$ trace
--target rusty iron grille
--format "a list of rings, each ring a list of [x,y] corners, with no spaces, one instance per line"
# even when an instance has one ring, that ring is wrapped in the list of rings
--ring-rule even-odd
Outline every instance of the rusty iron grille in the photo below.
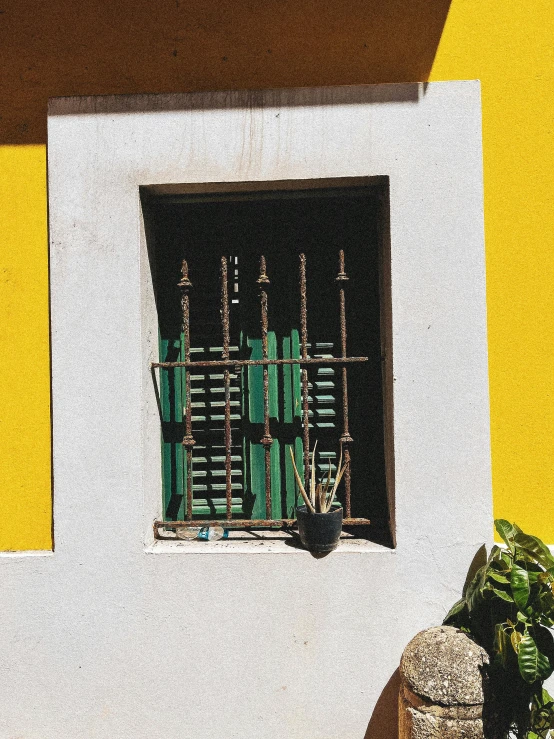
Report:
[[[347,355],[346,286],[349,279],[346,273],[344,250],[339,250],[338,271],[335,279],[338,291],[338,320],[340,328],[340,357],[311,357],[308,353],[308,309],[306,275],[307,263],[305,254],[300,254],[298,267],[300,307],[300,358],[269,359],[268,343],[269,323],[269,279],[265,256],[261,256],[257,285],[259,301],[262,353],[262,359],[231,358],[230,344],[229,264],[226,256],[221,257],[220,268],[221,330],[222,340],[221,360],[191,360],[190,327],[190,302],[193,285],[186,260],[182,261],[181,278],[178,284],[181,296],[183,347],[184,361],[152,363],[151,367],[162,371],[175,368],[185,368],[184,436],[181,442],[186,454],[186,521],[155,521],[154,534],[159,539],[161,530],[190,526],[222,525],[228,528],[290,528],[296,523],[294,518],[272,518],[271,460],[270,455],[274,440],[271,434],[269,368],[273,365],[299,365],[301,373],[302,429],[303,466],[306,486],[309,482],[311,465],[310,456],[309,389],[309,370],[315,366],[338,365],[341,371],[342,432],[338,441],[342,447],[344,461],[347,467],[343,477],[344,485],[344,526],[369,525],[368,518],[352,518],[351,513],[351,448],[353,441],[349,428],[348,366],[353,363],[367,362],[369,357],[351,357]],[[263,367],[263,434],[259,440],[264,450],[265,480],[265,519],[236,518],[233,514],[231,395],[231,373],[239,373],[242,367]],[[191,378],[193,370],[216,368],[223,371],[224,405],[225,517],[202,520],[193,516],[193,449],[196,443],[193,433],[192,420]]]

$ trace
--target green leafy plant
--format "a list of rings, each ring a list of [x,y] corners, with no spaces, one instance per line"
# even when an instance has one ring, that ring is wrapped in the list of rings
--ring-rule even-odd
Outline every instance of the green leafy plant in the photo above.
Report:
[[[545,544],[537,537],[526,534],[516,525],[499,518],[494,526],[507,547],[493,546],[486,564],[478,570],[462,598],[454,605],[443,622],[458,627],[467,632],[488,651],[491,658],[490,675],[495,704],[505,723],[504,736],[522,739],[548,739],[554,726],[554,700],[543,687],[543,683],[554,671],[554,640],[550,629],[554,626],[554,558]]]
[[[312,454],[312,460],[309,490],[306,490],[296,465],[292,449],[290,449],[290,453],[295,477],[301,494],[308,510],[312,513],[325,513],[329,512],[334,501],[339,484],[346,469],[347,465],[342,465],[342,443],[341,446],[340,457],[334,482],[331,485],[332,477],[331,461],[329,459],[329,467],[326,481],[316,481],[316,458],[317,440]]]

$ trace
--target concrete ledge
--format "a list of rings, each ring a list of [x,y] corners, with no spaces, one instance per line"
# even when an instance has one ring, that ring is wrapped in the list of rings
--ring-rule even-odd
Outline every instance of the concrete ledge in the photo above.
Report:
[[[153,545],[146,548],[145,552],[151,554],[227,554],[233,553],[240,554],[248,553],[263,554],[292,554],[308,556],[314,556],[292,541],[290,537],[282,538],[242,539],[230,539],[213,542],[203,541],[156,541]],[[344,539],[339,544],[336,550],[329,555],[333,556],[340,554],[394,554],[396,550],[362,539]]]

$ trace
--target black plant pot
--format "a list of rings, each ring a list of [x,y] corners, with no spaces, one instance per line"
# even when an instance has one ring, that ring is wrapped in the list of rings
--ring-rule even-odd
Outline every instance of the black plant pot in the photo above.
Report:
[[[333,551],[337,546],[342,529],[343,511],[342,507],[333,507],[332,510],[326,513],[312,513],[308,511],[306,506],[301,506],[297,508],[297,520],[300,538],[303,545],[308,551],[323,553]]]

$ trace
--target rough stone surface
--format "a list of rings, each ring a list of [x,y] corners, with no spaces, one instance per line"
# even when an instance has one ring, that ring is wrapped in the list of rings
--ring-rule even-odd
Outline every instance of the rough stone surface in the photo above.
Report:
[[[412,708],[404,701],[400,702],[400,724],[399,739],[484,739],[483,721],[479,719],[464,720],[443,718],[427,713],[423,713]]]
[[[466,706],[482,704],[484,700],[483,683],[484,677],[482,669],[489,661],[486,651],[478,645],[465,633],[453,627],[440,625],[421,632],[415,636],[405,649],[401,660],[400,671],[402,680],[411,692],[431,703],[443,706]]]

